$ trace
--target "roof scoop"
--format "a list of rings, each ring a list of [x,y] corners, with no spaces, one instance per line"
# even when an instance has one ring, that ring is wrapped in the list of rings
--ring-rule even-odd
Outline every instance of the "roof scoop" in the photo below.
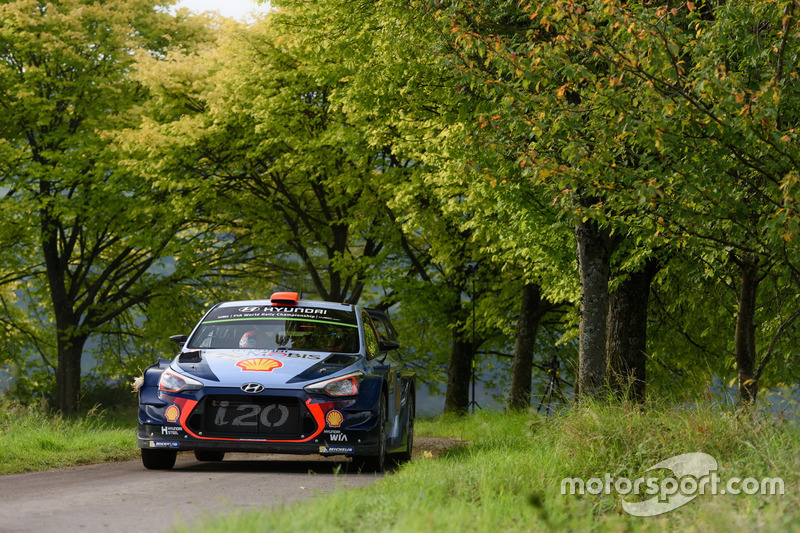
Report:
[[[296,292],[276,292],[271,296],[270,300],[273,306],[280,305],[289,305],[296,306],[300,295]]]

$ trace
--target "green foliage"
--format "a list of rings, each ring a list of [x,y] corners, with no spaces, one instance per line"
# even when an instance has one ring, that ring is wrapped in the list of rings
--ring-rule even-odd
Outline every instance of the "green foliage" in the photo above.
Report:
[[[109,139],[114,132],[139,122],[136,109],[148,96],[130,74],[137,53],[160,57],[170,49],[190,46],[206,32],[200,25],[154,9],[162,3],[151,0],[96,2],[72,0],[48,4],[31,0],[21,0],[0,5],[0,126],[3,132],[0,142],[5,162],[0,171],[0,188],[5,216],[0,238],[9,244],[0,260],[0,281],[3,285],[7,333],[13,337],[8,357],[20,374],[17,384],[22,397],[31,393],[29,378],[38,381],[40,377],[23,375],[30,358],[41,358],[46,368],[56,372],[56,404],[67,413],[77,408],[83,346],[91,336],[100,339],[138,334],[137,316],[156,298],[177,296],[179,281],[195,276],[199,257],[188,246],[200,229],[188,226],[186,213],[174,211],[165,194],[139,175],[123,169]]]
[[[143,56],[136,76],[157,96],[146,110],[151,119],[119,139],[122,146],[140,161],[133,164],[161,182],[190,194],[200,194],[206,201],[199,207],[233,236],[232,246],[247,252],[244,277],[318,295],[325,299],[357,301],[375,273],[387,259],[392,230],[385,218],[383,183],[388,175],[403,170],[382,148],[368,145],[349,116],[331,104],[332,95],[341,84],[341,66],[316,63],[306,44],[294,37],[278,33],[268,19],[247,28],[233,24],[225,26],[214,46],[197,55],[180,53],[169,57],[169,63]]]
[[[473,330],[481,352],[507,352],[516,319],[520,288],[526,280],[547,277],[545,292],[554,302],[576,297],[574,278],[564,275],[574,272],[569,245],[570,226],[557,223],[548,213],[530,208],[530,189],[522,185],[504,197],[497,175],[488,170],[498,165],[516,172],[501,146],[495,147],[481,134],[480,121],[493,105],[460,87],[460,74],[453,70],[438,22],[421,9],[419,3],[377,2],[366,5],[335,1],[310,3],[287,1],[278,3],[277,22],[290,30],[303,26],[302,38],[314,49],[317,63],[340,65],[343,81],[332,96],[333,104],[345,110],[373,146],[388,146],[396,158],[414,162],[404,173],[395,173],[384,183],[393,223],[404,231],[400,244],[412,262],[390,265],[376,281],[391,291],[400,305],[398,316],[416,331],[430,332],[441,349],[429,344],[424,347],[431,353],[425,374],[436,373],[448,357],[447,336],[470,342]],[[477,320],[472,321],[472,306]]]
[[[465,213],[481,213],[467,224],[506,267],[524,257],[527,276],[545,280],[544,290],[568,300],[577,301],[569,248],[562,247],[573,224],[592,218],[624,240],[613,259],[617,281],[654,254],[673,264],[661,278],[674,288],[689,286],[696,292],[683,299],[683,291],[658,294],[660,301],[681,312],[672,337],[661,337],[651,344],[655,360],[670,358],[669,366],[699,367],[698,378],[730,373],[733,336],[719,337],[738,311],[737,264],[747,254],[757,254],[765,277],[795,280],[790,284],[762,284],[759,309],[782,307],[781,319],[775,322],[772,310],[758,316],[758,363],[770,362],[773,341],[792,343],[796,314],[787,307],[798,292],[796,233],[789,231],[796,201],[791,194],[797,159],[795,137],[798,90],[795,69],[798,49],[796,5],[785,2],[731,2],[670,7],[610,2],[588,4],[567,0],[547,3],[489,3],[381,2],[375,10],[390,18],[403,12],[418,32],[425,28],[420,46],[429,46],[430,58],[424,68],[438,73],[455,94],[443,102],[458,102],[459,116],[447,115],[448,105],[434,99],[443,133],[434,147],[426,147],[424,160],[438,163],[427,185]],[[712,361],[695,347],[680,349],[681,337],[698,338],[697,325],[715,336]],[[398,105],[410,115],[424,107],[407,97]],[[710,310],[697,294],[710,294],[720,307]],[[405,44],[401,35],[392,34],[392,41]]]
[[[578,333],[580,289],[574,254],[576,224],[594,220],[619,243],[612,259],[611,289],[654,257],[661,262],[651,298],[648,378],[658,396],[690,397],[735,377],[733,323],[740,309],[739,282],[743,257],[757,257],[760,281],[756,318],[759,377],[767,387],[795,381],[800,286],[797,131],[800,101],[798,7],[789,1],[688,2],[666,6],[616,1],[491,2],[283,0],[273,2],[276,11],[247,27],[228,21],[168,15],[156,0],[97,2],[16,0],[0,6],[0,189],[5,217],[0,229],[1,365],[16,374],[17,394],[32,402],[68,346],[93,341],[96,379],[124,382],[155,358],[175,351],[165,336],[188,331],[202,309],[217,300],[264,295],[276,287],[391,309],[408,346],[401,356],[419,367],[422,381],[442,382],[453,342],[475,339],[483,368],[495,366],[491,354],[510,352],[521,286],[535,281],[548,301],[564,311],[550,317],[541,359],[555,349],[570,350]]]
[[[250,250],[240,282],[273,283],[327,299],[357,301],[384,307],[400,302],[398,315],[411,331],[431,331],[431,343],[418,342],[413,333],[402,339],[410,345],[404,356],[419,359],[431,370],[439,369],[430,363],[447,359],[452,338],[469,338],[467,293],[471,296],[486,294],[496,286],[500,265],[488,263],[463,226],[471,217],[454,210],[426,187],[427,167],[418,161],[418,152],[405,153],[397,146],[407,139],[383,132],[377,141],[373,127],[387,127],[379,113],[364,117],[365,109],[351,100],[363,73],[350,62],[352,58],[317,55],[318,47],[331,43],[296,31],[298,17],[288,17],[272,16],[247,28],[226,25],[216,46],[198,55],[174,54],[169,64],[144,57],[136,75],[155,95],[149,121],[119,137],[120,145],[141,162],[131,163],[156,179],[188,185],[209,200],[202,207],[235,237],[233,246]],[[481,319],[476,328],[481,340],[497,335],[498,327]],[[477,287],[470,287],[469,263],[485,261],[479,271]],[[493,317],[502,316],[508,300],[502,299],[503,309]]]

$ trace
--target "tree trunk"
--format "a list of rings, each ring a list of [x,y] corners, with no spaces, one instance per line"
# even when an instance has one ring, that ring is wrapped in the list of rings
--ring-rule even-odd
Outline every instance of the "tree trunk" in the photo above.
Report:
[[[752,405],[756,400],[758,389],[758,384],[755,372],[756,364],[755,314],[757,295],[759,267],[757,257],[747,256],[739,262],[741,274],[741,283],[735,333],[735,356],[738,372],[738,400],[740,407],[746,407]]]
[[[79,325],[79,318],[74,311],[66,281],[68,277],[68,261],[60,256],[59,243],[59,224],[46,208],[40,212],[41,222],[41,236],[42,248],[55,321],[57,340],[57,357],[55,406],[58,410],[67,415],[77,412],[80,393],[81,356],[86,336],[76,335]],[[45,197],[50,194],[50,186],[48,182],[42,181],[39,188]]]
[[[514,357],[512,368],[511,387],[509,397],[509,409],[516,410],[523,410],[529,408],[530,402],[534,347],[539,324],[543,313],[540,286],[528,282],[523,288],[521,307],[517,326],[515,342]]]
[[[607,335],[608,377],[611,388],[619,397],[642,404],[645,398],[647,327],[647,308],[651,282],[658,269],[656,261],[648,261],[643,270],[629,275],[609,297],[609,312],[607,322]]]
[[[575,230],[577,245],[577,255],[581,288],[578,374],[576,382],[576,399],[598,395],[606,384],[607,355],[606,350],[606,330],[608,307],[608,285],[610,273],[610,261],[615,243],[607,231],[598,227],[597,223],[591,219],[577,224]]]
[[[451,357],[448,368],[448,378],[445,402],[444,412],[460,415],[466,414],[468,410],[470,398],[469,398],[472,373],[472,365],[474,357],[474,350],[472,342],[461,340],[458,332],[454,330]]]
[[[55,405],[58,410],[66,415],[71,415],[78,411],[81,389],[81,359],[86,337],[81,337],[66,339],[64,332],[58,331],[58,363],[56,373],[56,390]]]

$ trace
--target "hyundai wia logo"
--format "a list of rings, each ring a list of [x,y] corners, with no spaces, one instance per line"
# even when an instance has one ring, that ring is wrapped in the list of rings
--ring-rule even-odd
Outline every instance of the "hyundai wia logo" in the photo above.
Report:
[[[243,392],[250,393],[258,393],[264,390],[264,386],[258,383],[246,383],[240,387]]]

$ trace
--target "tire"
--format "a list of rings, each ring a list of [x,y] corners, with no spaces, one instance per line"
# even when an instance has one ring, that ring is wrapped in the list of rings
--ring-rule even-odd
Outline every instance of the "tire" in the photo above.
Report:
[[[386,468],[387,456],[386,445],[388,426],[388,408],[383,394],[381,394],[379,406],[378,435],[379,435],[378,450],[377,455],[367,456],[357,456],[352,459],[360,472],[384,472]]]
[[[175,464],[177,456],[177,451],[173,450],[154,449],[146,448],[141,448],[141,456],[144,467],[151,470],[170,470]]]
[[[407,402],[408,409],[407,414],[407,447],[405,451],[394,454],[392,454],[392,458],[396,465],[411,461],[413,449],[414,431],[415,407],[415,398],[414,391],[411,389]]]
[[[222,451],[210,450],[195,450],[194,453],[196,460],[206,462],[218,462],[223,460],[226,453]]]

